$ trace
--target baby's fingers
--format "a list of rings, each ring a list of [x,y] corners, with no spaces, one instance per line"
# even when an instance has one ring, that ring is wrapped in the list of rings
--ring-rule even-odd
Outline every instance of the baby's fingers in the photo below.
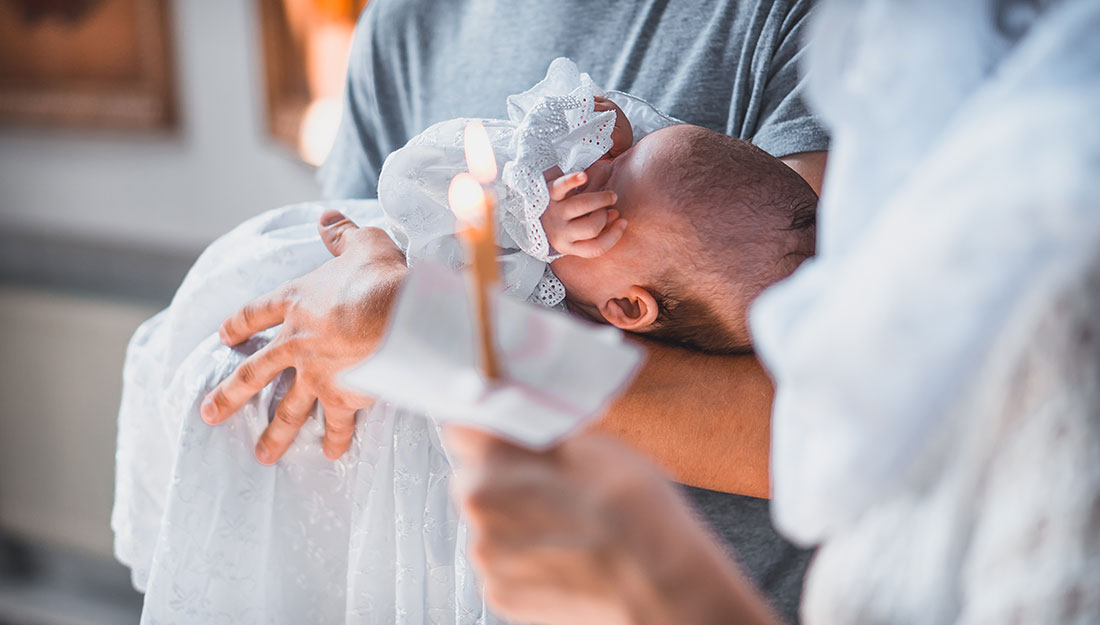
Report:
[[[622,237],[627,226],[627,220],[620,218],[610,223],[597,237],[572,243],[569,254],[586,258],[594,258],[602,255],[612,248]]]
[[[561,218],[571,221],[612,205],[617,201],[617,195],[612,191],[600,191],[588,193],[579,193],[562,202],[559,210]]]
[[[593,239],[597,237],[612,220],[607,209],[600,209],[583,216],[570,220],[567,224],[564,233],[564,238],[573,243],[579,241]]]
[[[587,176],[585,172],[581,171],[569,175],[561,176],[555,179],[550,183],[549,192],[551,201],[560,201],[565,199],[571,191],[578,188],[587,182]]]

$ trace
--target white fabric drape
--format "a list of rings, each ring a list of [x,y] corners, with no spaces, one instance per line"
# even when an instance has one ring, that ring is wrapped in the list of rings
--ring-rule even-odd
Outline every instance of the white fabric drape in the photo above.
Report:
[[[811,95],[833,129],[833,145],[819,213],[819,255],[788,280],[764,293],[752,310],[751,322],[758,352],[778,382],[772,433],[773,514],[780,529],[802,544],[824,544],[810,572],[802,615],[806,623],[1095,623],[1100,607],[1100,397],[1095,336],[1096,294],[1079,294],[1100,259],[1100,194],[1095,190],[1100,168],[1100,4],[1086,0],[1059,3],[841,0],[820,7],[811,55]]]

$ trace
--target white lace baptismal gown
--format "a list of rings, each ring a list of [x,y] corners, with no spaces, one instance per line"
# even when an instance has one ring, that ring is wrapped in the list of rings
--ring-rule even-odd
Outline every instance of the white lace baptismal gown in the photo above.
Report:
[[[462,133],[467,120],[450,120],[431,127],[388,158],[380,176],[379,201],[307,203],[274,210],[249,220],[211,245],[191,269],[169,307],[138,328],[127,351],[119,426],[115,507],[112,517],[117,558],[132,568],[133,585],[146,593],[142,623],[233,624],[266,623],[479,623],[491,621],[464,555],[464,525],[448,498],[449,462],[432,421],[382,401],[358,413],[354,442],[341,460],[329,461],[322,454],[323,416],[316,408],[285,456],[272,468],[255,461],[253,447],[291,381],[285,373],[221,426],[207,426],[197,410],[205,394],[273,336],[272,329],[231,350],[219,344],[217,325],[246,302],[320,266],[330,256],[317,235],[316,221],[325,208],[337,208],[361,225],[384,226],[406,253],[411,265],[428,258],[459,268],[465,259],[446,200],[450,178],[465,169]],[[569,60],[557,59],[544,80],[527,92],[507,98],[509,120],[483,120],[503,169],[498,189],[502,277],[507,293],[551,306],[560,305],[565,290],[548,269],[552,253],[538,220],[548,201],[542,171],[556,165],[566,172],[585,168],[610,149],[614,112],[593,112],[593,95],[607,96],[625,111],[638,137],[676,122],[639,99],[617,92],[603,92]]]

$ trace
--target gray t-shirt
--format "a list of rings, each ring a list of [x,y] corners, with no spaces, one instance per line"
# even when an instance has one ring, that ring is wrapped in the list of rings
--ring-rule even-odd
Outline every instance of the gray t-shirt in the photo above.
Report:
[[[804,80],[797,73],[810,2],[798,0],[664,0],[629,0],[526,2],[491,0],[371,0],[360,21],[350,55],[345,114],[337,142],[320,176],[326,198],[373,198],[384,158],[431,124],[457,117],[506,118],[505,97],[524,91],[541,79],[554,57],[570,57],[603,88],[620,90],[642,97],[676,118],[750,141],[776,156],[827,149],[828,137],[800,100]],[[735,553],[739,561],[789,621],[793,621],[808,553],[794,549],[771,529],[768,501],[689,488],[688,494]]]

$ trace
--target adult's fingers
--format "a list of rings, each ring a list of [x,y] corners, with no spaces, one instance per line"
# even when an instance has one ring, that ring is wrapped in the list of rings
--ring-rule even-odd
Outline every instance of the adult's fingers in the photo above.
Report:
[[[565,199],[571,191],[581,186],[587,182],[587,174],[582,171],[554,179],[550,185],[549,192],[550,199],[554,201],[560,201]]]
[[[243,342],[255,334],[283,322],[289,302],[285,289],[280,288],[252,300],[232,315],[223,321],[219,329],[219,337],[224,344],[232,346]]]
[[[336,407],[329,403],[321,402],[324,408],[325,424],[325,432],[322,442],[322,448],[325,456],[331,460],[335,460],[341,457],[347,450],[350,445],[354,432],[356,410],[346,408]]]
[[[562,218],[572,220],[602,208],[609,207],[617,201],[617,195],[612,190],[581,193],[572,196],[562,204]]]
[[[283,398],[276,410],[274,418],[262,434],[255,448],[255,456],[263,464],[274,464],[287,450],[307,418],[316,398],[305,387],[296,380]]]
[[[586,258],[595,258],[607,252],[622,238],[627,226],[627,221],[620,217],[604,229],[596,238],[575,242],[571,247],[570,254]]]
[[[337,210],[326,210],[319,219],[318,229],[324,243],[330,252],[335,256],[341,255],[346,247],[348,233],[358,230],[358,226]]]
[[[284,344],[270,343],[246,359],[229,377],[224,380],[204,398],[200,408],[201,417],[209,424],[218,424],[232,415],[250,398],[262,389],[283,370],[291,366],[292,360]]]

